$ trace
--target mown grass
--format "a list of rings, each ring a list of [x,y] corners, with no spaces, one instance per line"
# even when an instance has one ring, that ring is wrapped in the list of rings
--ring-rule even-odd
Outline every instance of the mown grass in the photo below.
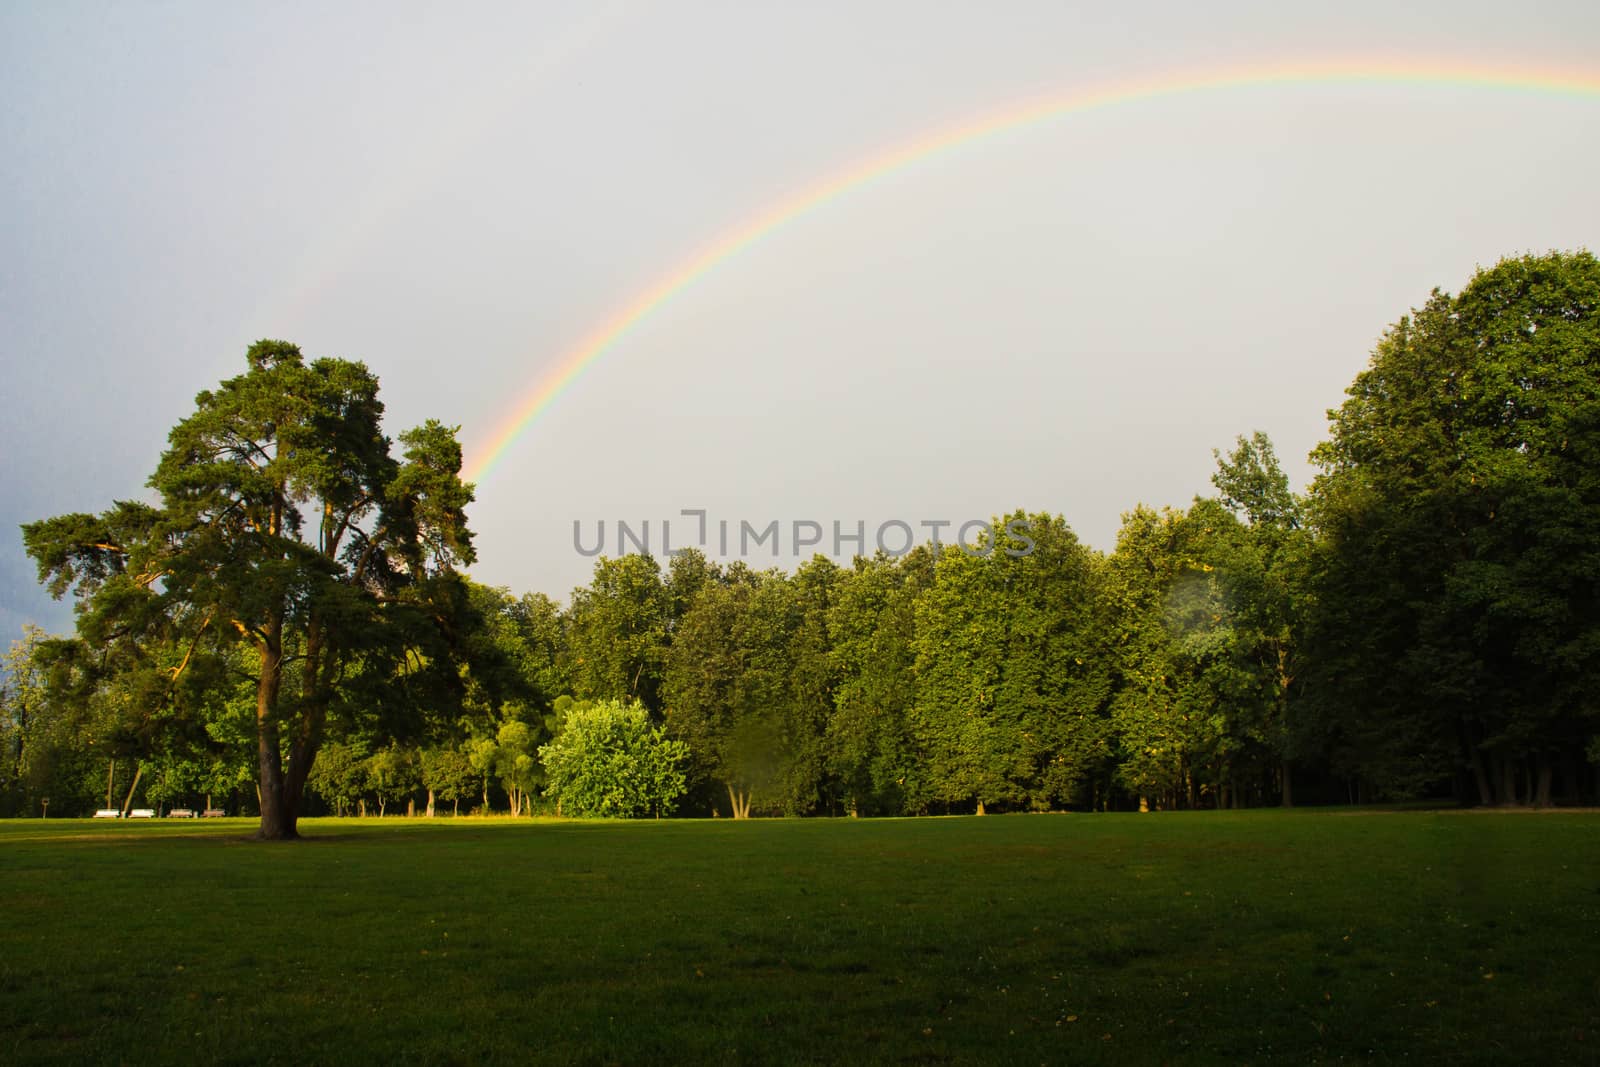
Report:
[[[250,843],[251,822],[118,824],[32,820],[0,825],[0,1061],[78,1063],[1002,1063],[1313,1062],[1346,1059],[1452,1063],[1593,1062],[1600,1053],[1600,816],[1577,814],[1253,812],[1146,815],[1062,815],[910,820],[590,823],[471,820],[311,820],[296,845]]]

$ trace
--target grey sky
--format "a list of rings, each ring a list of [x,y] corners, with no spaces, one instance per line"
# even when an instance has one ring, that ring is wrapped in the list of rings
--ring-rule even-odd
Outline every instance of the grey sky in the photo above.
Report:
[[[432,415],[461,426],[470,451],[562,356],[640,292],[724,232],[841,168],[909,139],[1036,95],[1256,62],[1337,54],[1600,74],[1600,9],[1592,4],[1468,4],[1132,4],[513,4],[433,5],[4,4],[0,9],[0,397],[0,640],[30,617],[61,629],[69,616],[36,589],[16,524],[141,494],[171,425],[191,409],[194,393],[240,371],[251,340],[282,336],[311,354],[365,359],[382,378],[391,435]],[[1138,502],[1181,505],[1208,487],[1212,450],[1255,428],[1270,432],[1295,475],[1382,329],[1415,303],[1509,253],[1600,246],[1600,99],[1433,86],[1311,85],[1180,95],[1042,122],[918,164],[825,205],[709,273],[594,365],[478,487],[479,581],[564,596],[591,568],[572,548],[572,520],[659,519],[702,506],[716,519],[971,519],[1019,507],[1061,513],[1093,545],[1110,548],[1121,513]]]

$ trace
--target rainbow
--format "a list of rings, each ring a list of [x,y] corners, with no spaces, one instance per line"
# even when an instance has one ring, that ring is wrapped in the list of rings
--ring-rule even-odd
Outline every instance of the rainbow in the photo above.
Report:
[[[1550,71],[1455,63],[1327,59],[1203,72],[1186,72],[1035,99],[953,125],[900,144],[820,180],[721,235],[627,302],[622,310],[576,345],[515,404],[465,466],[464,478],[477,483],[486,477],[512,448],[518,438],[602,356],[616,347],[664,305],[719,266],[785,225],[883,177],[948,151],[1032,124],[1095,109],[1196,92],[1311,84],[1362,84],[1470,88],[1600,97],[1600,73]]]

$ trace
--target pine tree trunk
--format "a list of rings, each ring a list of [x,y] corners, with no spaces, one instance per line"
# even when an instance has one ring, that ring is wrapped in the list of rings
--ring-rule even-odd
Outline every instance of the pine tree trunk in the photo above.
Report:
[[[265,640],[259,646],[261,661],[257,697],[258,780],[257,785],[261,821],[256,836],[260,840],[291,840],[297,838],[296,813],[287,798],[279,740],[277,706],[282,670],[282,654],[281,650],[282,620],[278,618],[270,622]]]
[[[435,794],[434,790],[430,788],[427,793],[426,817],[432,819],[435,814]]]
[[[111,809],[113,800],[113,794],[116,759],[112,758],[109,762],[107,791],[105,805],[105,809]]]

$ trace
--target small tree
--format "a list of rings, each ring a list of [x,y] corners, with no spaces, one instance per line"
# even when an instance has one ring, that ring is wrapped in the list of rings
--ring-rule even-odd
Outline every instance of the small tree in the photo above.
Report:
[[[435,799],[452,802],[454,814],[459,814],[459,802],[462,797],[471,796],[478,779],[465,752],[456,747],[441,747],[425,750],[421,755],[420,765],[422,785],[428,792],[427,815],[433,817]]]
[[[414,750],[391,744],[373,754],[366,762],[366,778],[368,789],[375,794],[378,801],[380,817],[384,816],[388,802],[401,802],[412,796],[419,783],[419,776]]]
[[[496,738],[495,769],[508,796],[513,816],[525,814],[528,808],[530,791],[535,784],[538,768],[533,749],[535,737],[530,725],[517,720],[510,720],[499,727]]]
[[[684,742],[668,739],[651,721],[643,705],[609,701],[573,707],[567,714],[561,732],[554,741],[538,749],[546,771],[545,795],[555,798],[565,814],[584,817],[634,817],[669,814],[687,787],[683,766],[690,755]]]
[[[342,817],[360,799],[366,787],[366,770],[365,747],[357,743],[330,743],[323,746],[308,782],[309,787],[335,808],[336,813]]]
[[[463,750],[473,774],[475,784],[481,787],[483,803],[481,811],[486,815],[491,811],[489,788],[499,757],[499,747],[493,737],[474,737],[464,744]]]

